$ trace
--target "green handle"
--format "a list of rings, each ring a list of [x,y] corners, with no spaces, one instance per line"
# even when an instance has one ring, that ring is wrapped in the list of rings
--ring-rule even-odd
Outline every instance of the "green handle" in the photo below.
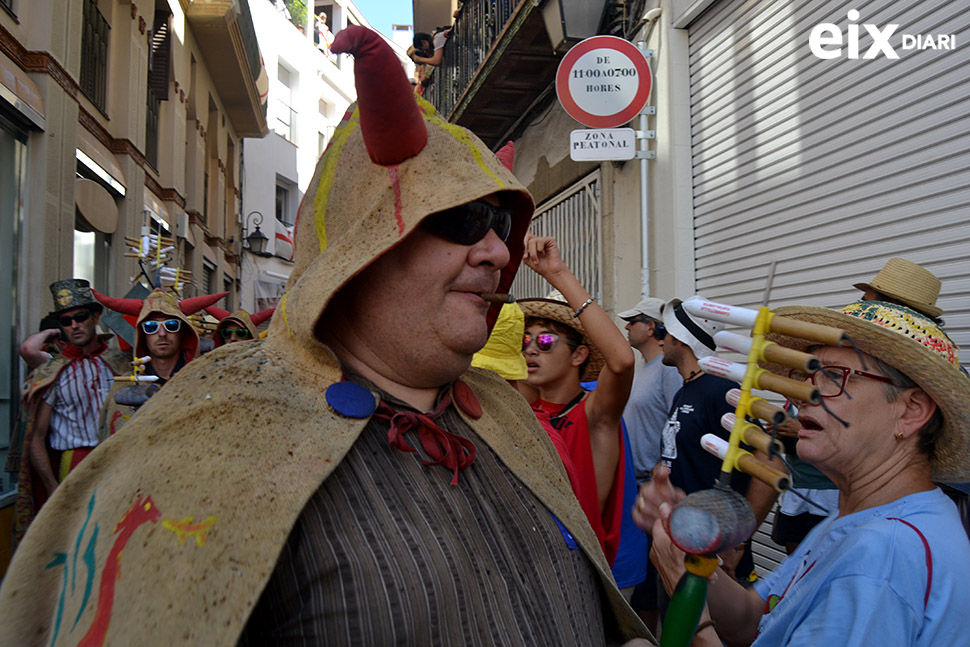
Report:
[[[706,600],[709,579],[686,572],[679,582],[673,594],[664,620],[660,642],[660,647],[687,647],[691,641],[696,631]]]

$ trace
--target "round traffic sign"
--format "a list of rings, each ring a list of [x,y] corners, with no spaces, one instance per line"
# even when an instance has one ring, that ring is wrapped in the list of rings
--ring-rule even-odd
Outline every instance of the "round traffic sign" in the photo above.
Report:
[[[643,53],[627,40],[613,36],[600,35],[583,40],[568,51],[558,67],[556,78],[556,89],[559,100],[565,111],[578,122],[593,128],[612,128],[627,123],[637,115],[649,99],[652,83],[651,72]]]

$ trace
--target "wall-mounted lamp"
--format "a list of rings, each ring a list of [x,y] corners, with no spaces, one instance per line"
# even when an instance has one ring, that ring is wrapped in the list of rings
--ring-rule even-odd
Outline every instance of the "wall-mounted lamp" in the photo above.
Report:
[[[597,35],[607,3],[603,0],[546,0],[540,9],[549,38],[555,52],[565,52],[574,44],[586,38]]]
[[[259,256],[267,257],[272,256],[265,250],[269,239],[260,231],[260,225],[263,220],[263,215],[257,211],[252,211],[246,217],[246,231],[252,232],[243,237],[246,242],[246,248],[252,253]],[[254,231],[250,226],[250,221],[255,228]]]

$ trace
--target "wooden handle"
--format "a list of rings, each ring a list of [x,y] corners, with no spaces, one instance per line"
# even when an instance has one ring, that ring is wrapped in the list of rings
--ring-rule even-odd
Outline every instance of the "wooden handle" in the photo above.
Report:
[[[757,380],[757,388],[777,392],[791,399],[817,404],[821,402],[821,397],[817,387],[807,382],[801,382],[775,375],[767,371],[759,373]]]
[[[744,472],[772,487],[778,492],[782,492],[790,487],[790,481],[787,474],[783,473],[747,454],[743,454],[738,460],[738,468]]]
[[[761,398],[751,398],[749,406],[750,410],[753,415],[758,418],[770,422],[776,426],[782,424],[787,417],[783,409],[772,404]]]
[[[774,456],[783,452],[784,448],[780,441],[772,438],[769,434],[752,424],[748,424],[744,426],[743,437],[744,442],[753,447],[770,456]]]
[[[792,349],[773,343],[769,343],[764,348],[763,355],[765,360],[786,366],[806,372],[812,372],[820,369],[820,361],[813,355]]]
[[[770,331],[790,336],[819,342],[825,345],[840,346],[845,339],[845,333],[840,329],[813,323],[805,322],[776,315],[772,317],[769,326]]]

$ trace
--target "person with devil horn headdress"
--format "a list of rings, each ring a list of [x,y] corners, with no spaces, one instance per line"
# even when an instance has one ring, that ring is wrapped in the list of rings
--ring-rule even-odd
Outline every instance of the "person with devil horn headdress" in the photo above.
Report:
[[[246,310],[242,309],[231,312],[213,305],[205,308],[207,313],[219,320],[213,336],[214,348],[217,348],[225,344],[251,340],[256,338],[258,334],[257,327],[270,318],[275,310],[275,306],[250,315]]]
[[[92,290],[96,298],[108,308],[120,313],[136,316],[135,357],[150,357],[145,364],[145,375],[158,378],[154,383],[136,384],[120,382],[114,384],[102,408],[99,423],[99,435],[102,440],[118,432],[145,401],[152,396],[198,354],[199,338],[188,317],[226,296],[227,292],[188,298],[180,301],[171,291],[157,288],[144,299],[107,297]]]
[[[398,59],[377,32],[351,25],[337,34],[332,51],[354,54],[358,103],[345,114],[309,185],[297,219],[295,265],[265,341],[212,352],[189,366],[143,407],[121,434],[105,441],[94,456],[108,481],[81,467],[62,496],[52,498],[9,568],[0,591],[0,644],[281,645],[399,644],[404,645],[601,645],[650,636],[614,584],[605,556],[570,486],[555,449],[525,400],[493,372],[469,368],[473,354],[483,346],[500,308],[491,295],[508,291],[523,256],[525,234],[535,206],[529,193],[473,133],[444,120],[429,103],[414,96]],[[94,572],[99,599],[67,583],[80,545],[79,574]]]

